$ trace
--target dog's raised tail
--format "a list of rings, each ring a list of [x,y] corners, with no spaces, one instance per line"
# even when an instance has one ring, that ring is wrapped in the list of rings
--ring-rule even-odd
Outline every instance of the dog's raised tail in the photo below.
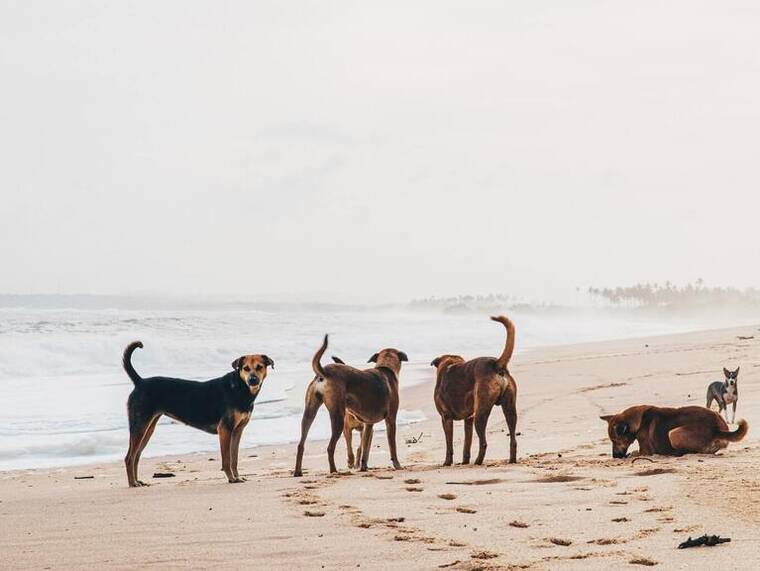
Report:
[[[497,360],[497,367],[499,371],[506,371],[514,350],[515,342],[515,328],[513,323],[507,316],[493,316],[491,319],[504,325],[507,331],[507,338],[505,343],[505,347],[501,355]]]
[[[321,346],[314,355],[312,361],[312,367],[315,374],[320,378],[324,378],[326,374],[324,369],[321,364],[321,359],[325,352],[328,346],[328,336],[326,333]]]
[[[126,346],[124,351],[122,363],[125,371],[135,385],[137,385],[141,383],[143,379],[135,370],[131,362],[132,353],[138,348],[143,348],[143,343],[140,341],[135,341]]]
[[[748,432],[749,425],[747,421],[741,418],[738,423],[738,429],[735,431],[719,431],[719,437],[726,440],[730,442],[736,442],[740,441],[745,437]]]

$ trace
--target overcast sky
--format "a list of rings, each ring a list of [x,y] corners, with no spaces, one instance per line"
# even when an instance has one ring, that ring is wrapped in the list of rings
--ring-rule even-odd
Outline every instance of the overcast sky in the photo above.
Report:
[[[615,1],[380,2],[274,1],[0,2],[0,293],[155,293],[313,296],[317,293],[380,300],[463,293],[509,292],[531,299],[559,299],[580,286],[704,278],[708,284],[760,285],[760,3],[751,0]]]

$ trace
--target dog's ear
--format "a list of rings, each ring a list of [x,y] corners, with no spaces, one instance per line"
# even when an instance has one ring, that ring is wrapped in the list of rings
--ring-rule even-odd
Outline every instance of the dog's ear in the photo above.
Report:
[[[345,366],[345,362],[341,359],[338,357],[333,355],[332,358],[333,361],[337,364],[344,364]]]
[[[264,360],[265,365],[270,367],[273,369],[275,368],[275,364],[273,360],[271,358],[266,355],[261,355],[263,362]]]
[[[376,363],[379,356],[379,355],[380,354],[376,353],[370,357],[368,361],[368,363]]]
[[[737,367],[736,371],[734,373],[735,376],[738,376],[740,368],[741,367]]]
[[[437,368],[441,361],[441,359],[440,357],[436,357],[430,364],[430,365]]]
[[[408,357],[406,353],[402,351],[398,351],[398,355],[401,362],[408,362]]]
[[[614,431],[617,436],[623,436],[629,432],[630,428],[628,424],[624,422],[623,422],[616,424],[614,427]]]
[[[599,417],[602,420],[606,422],[608,422],[612,419],[614,415],[603,415]]]
[[[728,377],[730,375],[730,371],[726,368],[725,367],[723,368],[724,376]]]
[[[245,358],[241,356],[233,361],[231,365],[234,370],[239,370],[241,366],[244,359]]]

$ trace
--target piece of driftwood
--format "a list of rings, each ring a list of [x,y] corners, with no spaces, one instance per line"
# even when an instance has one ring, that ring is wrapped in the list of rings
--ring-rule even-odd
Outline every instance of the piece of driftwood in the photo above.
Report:
[[[157,472],[153,474],[153,478],[159,479],[160,478],[171,478],[177,476],[173,473],[159,472]]]
[[[74,480],[94,479],[94,476],[92,475],[88,475],[86,476],[74,476]]]
[[[713,546],[725,543],[730,542],[732,538],[723,538],[717,535],[704,535],[693,539],[690,537],[685,541],[678,545],[679,550],[680,549],[695,547],[704,545],[707,546]]]
[[[415,444],[421,442],[423,437],[423,433],[422,433],[417,437],[410,437],[405,439],[405,443],[408,444]]]

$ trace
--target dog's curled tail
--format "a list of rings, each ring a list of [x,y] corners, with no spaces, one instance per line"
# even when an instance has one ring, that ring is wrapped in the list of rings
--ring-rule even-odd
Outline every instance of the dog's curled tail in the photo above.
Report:
[[[491,319],[504,325],[507,331],[507,338],[505,343],[505,347],[501,355],[497,360],[497,367],[499,371],[506,371],[514,350],[515,342],[515,327],[512,321],[507,316],[493,316]]]
[[[747,421],[741,418],[738,423],[738,428],[735,432],[729,431],[719,431],[719,437],[728,441],[732,442],[736,442],[740,441],[745,437],[748,432],[749,425]]]
[[[132,353],[138,348],[143,348],[143,343],[140,341],[134,341],[127,346],[124,351],[122,363],[125,371],[135,385],[139,385],[143,379],[135,370],[131,362]]]
[[[315,374],[320,378],[324,378],[326,374],[324,369],[321,364],[321,359],[327,348],[328,344],[328,336],[329,335],[325,334],[322,345],[314,355],[312,361],[312,367]]]

